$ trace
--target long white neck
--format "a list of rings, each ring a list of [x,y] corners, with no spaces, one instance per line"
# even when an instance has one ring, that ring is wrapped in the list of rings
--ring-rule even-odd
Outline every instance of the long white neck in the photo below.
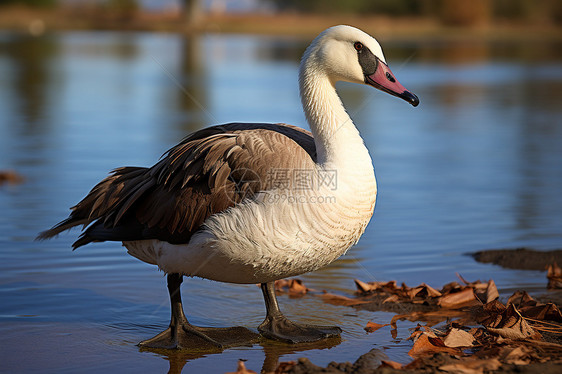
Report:
[[[305,114],[315,140],[317,155],[317,162],[320,166],[324,165],[344,169],[364,170],[369,174],[373,174],[372,160],[359,133],[345,109],[336,91],[334,84],[322,70],[316,69],[314,64],[305,59],[301,65],[299,75],[299,80],[301,100]]]

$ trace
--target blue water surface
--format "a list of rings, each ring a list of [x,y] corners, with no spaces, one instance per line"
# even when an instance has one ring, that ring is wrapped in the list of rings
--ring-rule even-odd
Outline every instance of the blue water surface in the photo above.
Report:
[[[351,361],[373,348],[380,348],[394,361],[409,362],[408,322],[398,323],[398,338],[392,338],[387,327],[367,336],[362,327],[370,320],[388,324],[393,313],[359,311],[327,304],[314,295],[301,298],[279,297],[282,309],[295,320],[343,326],[342,343],[310,350],[273,344],[236,348],[200,357],[186,353],[167,354],[141,351],[135,344],[168,327],[169,309],[164,273],[127,255],[121,244],[105,242],[70,251],[79,230],[62,234],[54,241],[34,242],[36,234],[66,217],[68,210],[113,168],[126,165],[151,166],[163,152],[191,132],[212,124],[236,121],[257,122],[286,122],[307,128],[298,97],[297,76],[298,61],[309,40],[287,37],[209,34],[186,37],[168,34],[101,32],[65,32],[36,37],[5,32],[0,35],[0,169],[14,169],[26,179],[22,184],[0,186],[0,352],[3,371],[24,373],[175,372],[234,372],[238,359],[247,359],[246,366],[256,371],[304,356],[323,366],[333,360]],[[529,247],[544,250],[562,247],[562,44],[554,42],[414,42],[382,41],[389,65],[401,83],[422,99],[417,108],[365,85],[337,84],[340,94],[373,156],[379,189],[375,214],[361,241],[343,257],[323,270],[301,276],[308,287],[343,294],[354,292],[353,279],[404,282],[410,286],[425,282],[436,288],[456,279],[457,272],[470,281],[494,279],[503,297],[518,288],[545,293],[545,272],[510,270],[477,262],[464,254],[483,249]],[[208,326],[240,325],[255,329],[266,313],[258,286],[232,285],[190,278],[183,285],[184,308],[193,323]]]

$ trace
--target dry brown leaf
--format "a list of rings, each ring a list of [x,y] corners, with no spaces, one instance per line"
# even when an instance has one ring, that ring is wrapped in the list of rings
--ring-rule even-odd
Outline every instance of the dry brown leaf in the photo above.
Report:
[[[361,294],[367,294],[376,291],[386,291],[392,293],[394,293],[400,290],[396,285],[396,281],[382,282],[372,282],[366,283],[356,279],[354,279],[358,292]]]
[[[521,326],[517,326],[502,328],[488,328],[488,331],[495,333],[499,335],[504,338],[509,339],[515,340],[524,339],[530,338],[537,333],[529,327],[523,327],[526,322],[522,322]]]
[[[487,285],[486,292],[486,298],[485,302],[488,303],[493,301],[499,299],[499,293],[496,286],[494,281],[493,280],[489,280]]]
[[[525,365],[531,363],[531,358],[533,354],[533,350],[531,348],[524,346],[518,346],[516,347],[505,347],[500,353],[500,359],[504,362],[508,364]]]
[[[429,297],[439,297],[443,294],[430,286],[424,283],[421,284],[424,286],[425,291]]]
[[[483,303],[487,303],[499,298],[499,294],[496,286],[494,281],[490,280],[485,283],[478,280],[473,282],[469,282],[463,278],[460,274],[456,273],[457,277],[469,288],[473,289],[475,296]]]
[[[532,298],[526,291],[516,291],[508,300],[507,304],[513,304],[518,308],[520,308],[526,306],[535,306],[538,302]]]
[[[447,348],[444,343],[442,339],[436,336],[431,336],[431,334],[427,334],[428,339],[430,343],[437,347],[440,347]],[[456,351],[457,353],[459,352],[457,351]]]
[[[502,323],[503,319],[502,315],[500,314],[496,315],[491,316],[487,319],[481,323],[484,326],[491,328],[496,328]]]
[[[420,328],[423,328],[424,332],[431,338],[437,338],[436,332],[439,333],[441,333],[441,335],[444,335],[440,332],[441,331],[432,329],[429,325],[422,326],[418,324],[419,329]]]
[[[363,293],[367,293],[371,291],[371,285],[368,285],[370,284],[364,282],[357,279],[354,280],[354,281],[359,292],[365,294]]]
[[[463,363],[456,363],[454,364],[449,364],[438,367],[439,370],[445,372],[457,374],[481,374],[483,373],[483,369],[477,368],[471,368],[467,366]]]
[[[547,271],[548,284],[547,287],[549,289],[558,289],[562,288],[562,268],[559,267],[555,261],[554,263],[548,266]]]
[[[461,329],[453,328],[449,332],[443,340],[444,344],[448,347],[456,348],[457,347],[467,347],[472,346],[475,339],[473,335]]]
[[[544,304],[525,308],[522,312],[525,317],[534,319],[539,320],[545,320],[549,321],[562,322],[562,314],[558,306],[552,303]]]
[[[308,291],[307,287],[304,286],[303,282],[299,279],[291,279],[290,281],[289,288],[289,292],[292,293],[302,294],[306,294]]]
[[[464,359],[458,363],[445,365],[439,367],[439,370],[452,373],[467,374],[479,374],[485,371],[487,372],[496,370],[502,366],[501,362],[494,358],[492,359],[477,360],[475,359]]]
[[[443,296],[440,292],[424,283],[423,283],[418,286],[418,287],[406,289],[406,293],[411,300],[415,297],[429,298],[433,298]]]
[[[373,282],[380,285],[380,287],[391,291],[399,289],[398,288],[396,282],[397,281],[391,280],[393,281],[383,282]]]
[[[0,170],[0,185],[5,184],[11,184],[13,185],[18,184],[24,182],[24,177],[18,174],[18,173],[13,170]]]
[[[292,278],[294,279],[284,279],[276,280],[274,284],[276,291],[281,292],[288,292],[292,296],[301,296],[306,294],[309,290],[300,279]]]
[[[488,285],[483,283],[479,283],[467,286],[473,289],[476,296],[483,304],[486,303],[487,297],[487,291]]]
[[[414,342],[425,332],[420,330],[421,326],[418,324],[414,331],[411,334],[406,340],[411,340]],[[428,336],[435,337],[436,337],[435,335],[431,336],[431,335]]]
[[[443,352],[455,355],[461,353],[459,349],[446,347],[442,340],[436,337],[435,338],[431,337],[424,332],[418,336],[412,348],[408,353],[411,357],[416,358],[427,355],[431,355],[435,353]]]
[[[298,363],[295,361],[289,361],[287,362],[281,362],[277,367],[274,373],[275,374],[282,374],[287,373]]]
[[[418,321],[422,318],[419,318],[425,313],[419,312],[412,312],[408,314],[394,315],[391,320],[390,324],[394,330],[395,329],[397,328],[396,322],[400,320]]]
[[[506,308],[506,306],[498,300],[494,300],[490,302],[489,302],[484,305],[483,304],[483,309],[486,313],[491,314],[500,314],[505,312]]]
[[[391,320],[390,324],[392,328],[392,329],[396,330],[397,329],[397,325],[396,323],[398,320],[405,319],[404,315],[394,315]]]
[[[412,299],[424,288],[420,286],[419,286],[415,288],[412,288],[406,291],[407,296],[411,299]]]
[[[514,304],[524,317],[525,317],[537,320],[545,320],[558,322],[562,322],[562,314],[558,306],[552,303],[543,304],[536,301],[525,291],[517,291],[509,298],[508,303]]]
[[[441,366],[438,368],[440,371],[457,374],[482,374],[484,370],[476,368],[478,369],[476,369],[470,368],[465,365],[462,363],[457,363],[453,364],[450,364]]]
[[[287,279],[279,279],[274,282],[274,287],[276,291],[277,291],[283,292],[284,290],[282,289],[289,286],[289,280]]]
[[[373,322],[369,321],[364,328],[364,329],[367,333],[371,333],[378,330],[379,329],[386,326],[389,326],[389,324],[380,324]]]
[[[392,295],[388,297],[381,303],[394,303],[399,301],[399,299],[398,295]]]
[[[456,282],[450,282],[443,287],[440,292],[443,294],[447,294],[460,291],[466,287],[460,285]]]
[[[493,327],[488,327],[488,331],[498,334],[504,338],[517,340],[518,339],[525,339],[529,338],[536,339],[540,339],[541,335],[532,328],[522,316],[513,304],[509,304],[506,311],[502,315],[501,321],[497,324],[497,328]]]
[[[506,306],[502,304],[499,300],[495,300],[490,302],[483,305],[482,310],[480,314],[476,316],[476,321],[484,326],[489,327],[497,327],[502,319],[502,315],[506,310]]]
[[[239,360],[238,363],[236,372],[229,372],[225,374],[258,374],[254,371],[250,370],[249,371],[246,367],[243,360]]]
[[[472,288],[467,288],[462,291],[448,294],[441,297],[438,302],[438,305],[444,308],[454,309],[458,309],[464,307],[477,305],[481,304],[477,299]]]
[[[388,360],[383,360],[382,359],[381,364],[377,369],[388,367],[397,370],[402,368],[403,366],[403,365],[397,362]]]

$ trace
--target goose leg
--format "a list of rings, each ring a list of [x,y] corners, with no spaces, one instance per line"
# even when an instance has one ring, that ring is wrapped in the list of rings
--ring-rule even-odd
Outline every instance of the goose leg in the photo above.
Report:
[[[321,326],[302,324],[298,324],[287,319],[280,310],[276,298],[274,286],[274,282],[260,284],[263,293],[266,306],[266,317],[262,324],[259,325],[258,329],[262,335],[268,338],[282,341],[290,343],[300,343],[317,341],[322,339],[339,336],[342,330],[336,326]]]
[[[171,305],[171,319],[169,327],[164,331],[152,338],[139,343],[139,347],[146,348],[175,349],[203,349],[222,350],[230,346],[243,345],[247,345],[257,340],[259,336],[248,329],[243,327],[219,328],[207,328],[191,325],[184,314],[181,297],[180,287],[183,280],[183,276],[179,274],[168,274],[167,281]]]

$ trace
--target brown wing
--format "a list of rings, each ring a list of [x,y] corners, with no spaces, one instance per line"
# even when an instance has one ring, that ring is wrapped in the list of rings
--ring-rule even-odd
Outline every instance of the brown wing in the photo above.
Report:
[[[75,226],[83,224],[86,229],[74,244],[74,248],[96,241],[123,241],[149,239],[157,239],[176,244],[187,243],[192,235],[210,215],[220,212],[239,203],[243,200],[252,197],[254,193],[268,189],[268,172],[273,168],[284,169],[310,167],[316,159],[314,142],[310,133],[300,128],[281,124],[253,124],[233,123],[203,129],[192,134],[165,153],[161,160],[151,168],[133,167],[118,168],[93,188],[87,196],[74,207],[69,217],[52,228],[40,234],[37,239],[47,239]]]

